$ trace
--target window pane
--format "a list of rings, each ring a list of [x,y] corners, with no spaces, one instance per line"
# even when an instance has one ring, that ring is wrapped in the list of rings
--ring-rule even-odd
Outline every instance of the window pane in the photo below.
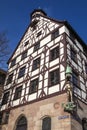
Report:
[[[51,61],[59,57],[59,47],[58,47],[54,48],[54,49],[50,51],[50,61]]]
[[[36,92],[38,88],[38,78],[36,79],[32,81],[31,80],[30,87],[30,91],[29,92],[30,94]]]
[[[35,70],[40,67],[40,58],[37,58],[37,59],[33,61],[33,66],[32,70]]]
[[[79,75],[75,72],[73,70],[72,77],[72,81],[73,85],[79,87]]]
[[[51,38],[51,40],[53,40],[59,36],[59,30],[56,30],[56,31],[52,33]]]
[[[27,56],[27,51],[26,51],[23,53],[22,54],[21,60],[25,59]]]
[[[71,49],[71,59],[76,62],[77,62],[77,55],[76,51],[72,48]]]
[[[51,130],[51,118],[49,117],[47,117],[43,119],[42,124],[42,130]]]
[[[13,67],[14,66],[16,62],[16,58],[12,60],[11,63],[11,67]]]
[[[25,66],[21,68],[20,69],[18,77],[19,78],[23,77],[25,73],[25,69],[26,67]]]
[[[16,130],[27,130],[27,121],[25,117],[21,117],[18,121],[16,128]]]
[[[35,44],[34,47],[34,51],[37,51],[40,47],[40,42],[39,42]]]
[[[49,82],[50,86],[55,85],[59,83],[59,69],[57,69],[55,70],[51,72],[50,72],[49,76],[49,80],[50,84]]]
[[[12,82],[13,74],[13,73],[9,75],[7,81],[6,85],[7,85]]]
[[[2,104],[3,105],[7,103],[8,101],[9,96],[9,92],[6,92],[3,97]]]
[[[14,100],[19,99],[21,97],[22,87],[21,85],[20,87],[16,88],[14,98]]]

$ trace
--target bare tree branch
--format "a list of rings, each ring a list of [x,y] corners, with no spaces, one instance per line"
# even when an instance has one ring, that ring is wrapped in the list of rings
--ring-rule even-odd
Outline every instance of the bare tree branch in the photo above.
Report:
[[[9,42],[6,36],[6,33],[4,32],[0,32],[0,68],[6,68],[7,65],[7,61],[10,54],[10,50],[8,44]]]

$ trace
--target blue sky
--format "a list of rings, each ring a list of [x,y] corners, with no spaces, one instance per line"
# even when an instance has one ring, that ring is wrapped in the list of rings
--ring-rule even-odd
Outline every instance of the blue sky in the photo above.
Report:
[[[20,39],[25,31],[30,22],[30,13],[35,9],[40,8],[44,10],[48,15],[49,16],[55,19],[60,20],[67,20],[81,37],[87,44],[87,1],[85,0],[13,0],[0,0],[0,32],[5,31],[6,31],[7,35],[7,37],[9,40],[9,45],[11,49],[11,53],[12,53],[20,40]]]

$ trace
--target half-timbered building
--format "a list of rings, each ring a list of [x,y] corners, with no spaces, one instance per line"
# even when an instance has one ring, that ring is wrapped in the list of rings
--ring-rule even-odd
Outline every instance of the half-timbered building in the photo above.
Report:
[[[0,113],[0,122],[3,130],[87,130],[87,46],[84,42],[76,32],[67,21],[63,21],[55,20],[47,16],[47,15],[44,11],[40,9],[36,9],[30,15],[31,19],[30,23],[21,39],[20,40],[16,48],[8,62],[8,70],[6,79],[4,87],[4,93],[2,99],[2,105]]]

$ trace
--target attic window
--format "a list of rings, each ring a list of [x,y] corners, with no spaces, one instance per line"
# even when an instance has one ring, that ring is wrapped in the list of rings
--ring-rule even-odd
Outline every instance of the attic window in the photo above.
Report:
[[[25,42],[24,46],[27,46],[29,44],[29,40]]]
[[[37,37],[39,37],[40,36],[42,31],[40,31],[37,33]]]
[[[33,30],[37,29],[36,28],[36,26],[39,20],[36,20],[32,21],[30,25]]]

